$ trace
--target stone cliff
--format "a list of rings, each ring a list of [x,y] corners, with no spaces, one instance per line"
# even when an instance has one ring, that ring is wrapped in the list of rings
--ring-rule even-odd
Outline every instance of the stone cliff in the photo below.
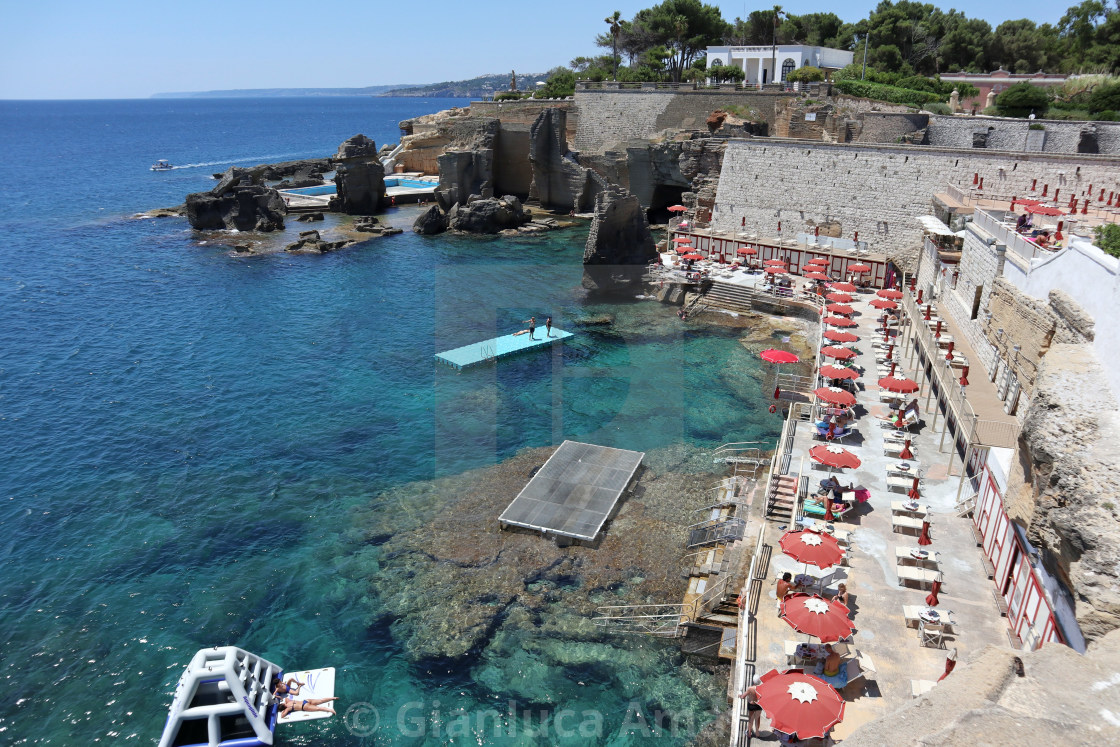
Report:
[[[640,283],[647,264],[658,256],[644,211],[637,197],[618,191],[600,192],[596,197],[595,212],[584,254],[583,288],[605,292],[630,290]]]
[[[529,159],[532,165],[532,182],[529,198],[538,200],[545,209],[565,211],[587,212],[593,208],[597,195],[608,187],[607,182],[592,170],[580,165],[577,153],[569,150],[566,138],[566,110],[551,108],[540,113],[530,129]]]
[[[384,169],[380,161],[375,143],[364,135],[358,134],[345,141],[340,145],[334,160],[336,174],[335,179],[337,191],[338,209],[342,212],[353,215],[371,215],[381,211],[386,202],[385,194]]]

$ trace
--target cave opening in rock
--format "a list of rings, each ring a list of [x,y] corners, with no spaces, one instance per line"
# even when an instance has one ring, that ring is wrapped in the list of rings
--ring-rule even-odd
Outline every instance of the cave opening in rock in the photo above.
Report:
[[[654,187],[646,213],[648,222],[652,225],[660,223],[667,223],[672,214],[666,209],[670,206],[680,204],[683,193],[686,191],[684,187],[660,184]]]

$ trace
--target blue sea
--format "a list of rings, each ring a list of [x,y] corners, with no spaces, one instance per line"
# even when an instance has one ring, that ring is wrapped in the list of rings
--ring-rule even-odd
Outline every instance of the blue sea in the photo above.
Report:
[[[0,478],[0,682],[0,744],[157,744],[175,683],[196,649],[236,644],[293,669],[336,666],[340,712],[362,705],[348,717],[279,728],[279,744],[675,744],[692,734],[645,728],[635,712],[648,702],[676,701],[699,728],[724,707],[722,681],[685,666],[672,643],[620,636],[603,647],[602,676],[580,682],[537,660],[536,675],[548,681],[552,708],[596,709],[602,720],[573,735],[560,734],[554,714],[523,713],[522,693],[472,659],[434,670],[408,657],[388,612],[348,564],[359,551],[346,533],[388,490],[502,463],[525,448],[555,445],[568,438],[649,452],[680,447],[699,454],[721,442],[774,437],[776,422],[758,403],[766,382],[735,328],[679,322],[671,308],[647,300],[595,301],[579,288],[586,226],[526,238],[420,237],[407,230],[418,208],[399,208],[385,217],[407,231],[327,255],[233,257],[222,238],[196,236],[183,219],[135,219],[136,212],[181,203],[187,193],[211,188],[211,174],[238,165],[332,155],[341,141],[362,132],[381,144],[400,140],[399,120],[467,103],[461,100],[357,98],[0,102],[0,159],[9,172],[0,196],[0,436],[4,458]],[[433,364],[433,353],[521,328],[531,314],[578,334],[556,354],[530,354],[460,373]],[[491,709],[500,702],[502,728],[453,729],[456,716]],[[616,319],[609,327],[578,326],[579,318],[605,313]],[[158,158],[178,166],[171,172],[148,171]],[[392,560],[381,560],[367,572],[391,572]]]

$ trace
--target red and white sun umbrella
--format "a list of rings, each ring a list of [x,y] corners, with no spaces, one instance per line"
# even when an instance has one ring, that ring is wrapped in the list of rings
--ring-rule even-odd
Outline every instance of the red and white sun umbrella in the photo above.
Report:
[[[676,252],[681,255],[693,253],[694,247],[690,244],[684,244],[676,246]]]
[[[849,360],[855,357],[856,353],[851,349],[838,346],[826,346],[821,349],[822,355],[839,360]]]
[[[770,266],[780,266],[784,268],[788,267],[788,263],[786,261],[779,259],[768,259],[770,260],[765,260],[764,265],[769,267]]]
[[[684,212],[688,209],[682,205],[674,205],[668,207],[667,210],[671,212]]]
[[[876,295],[882,298],[893,300],[898,300],[902,298],[904,294],[900,291],[895,289],[882,289],[877,291]]]
[[[767,266],[764,271],[768,274],[774,275],[787,273],[787,270],[785,266]]]
[[[683,244],[691,243],[691,238],[687,237],[675,237],[673,240],[674,243]]]
[[[853,293],[856,291],[856,287],[852,283],[844,282],[835,282],[830,284],[831,289],[847,293]]]
[[[753,248],[749,247],[741,247],[737,250],[737,254],[747,256],[752,256],[757,255],[757,250]]]
[[[868,265],[861,263],[856,263],[848,266],[847,271],[853,273],[862,274],[871,272],[872,268]]]
[[[861,461],[855,454],[840,446],[833,444],[820,444],[809,449],[810,456],[813,460],[832,468],[851,469],[857,468],[861,465]]]
[[[851,315],[855,313],[854,308],[849,305],[842,303],[831,303],[826,306],[826,310],[832,314],[847,315]]]
[[[848,303],[852,302],[853,298],[850,294],[839,292],[830,292],[825,297],[828,301],[838,303]]]
[[[765,361],[770,363],[781,364],[797,363],[801,360],[796,354],[788,351],[776,349],[768,349],[760,352],[760,357]]]
[[[759,707],[767,714],[773,728],[788,734],[796,734],[801,739],[822,738],[837,724],[843,720],[845,701],[835,689],[817,677],[801,673],[780,673],[773,670],[761,676],[761,684],[756,687]]]
[[[823,642],[833,642],[848,637],[852,634],[854,627],[848,617],[849,609],[841,603],[828,601],[818,596],[801,593],[796,593],[786,597],[782,604],[779,616],[799,632],[816,637]]]
[[[893,375],[879,379],[878,384],[880,388],[894,393],[905,394],[909,394],[918,391],[919,387],[918,383],[907,377],[898,377]]]
[[[697,252],[687,254],[683,255],[683,259],[690,260],[701,260],[705,258],[704,255]]]
[[[844,317],[827,316],[821,319],[822,324],[838,327],[856,327],[858,323],[851,319]]]
[[[834,329],[828,329],[823,333],[823,337],[831,341],[839,343],[850,343],[858,341],[860,338],[856,335],[850,332]]]
[[[829,404],[840,406],[849,406],[855,404],[856,400],[855,395],[844,389],[837,387],[821,387],[814,390],[815,396],[820,400]]]
[[[859,377],[858,373],[849,368],[825,364],[820,367],[819,372],[823,377],[830,379],[844,379],[853,380]]]
[[[809,271],[804,274],[804,278],[823,281],[829,280],[829,276],[822,272],[814,271]]]
[[[875,308],[883,310],[892,310],[898,308],[898,304],[894,301],[882,298],[875,298],[870,301],[869,305]]]
[[[832,263],[829,259],[822,257],[817,257],[808,261],[808,265],[828,266]]]
[[[831,567],[839,563],[845,554],[832,535],[804,530],[792,532],[787,532],[779,540],[783,553],[801,563],[814,566],[823,569]]]

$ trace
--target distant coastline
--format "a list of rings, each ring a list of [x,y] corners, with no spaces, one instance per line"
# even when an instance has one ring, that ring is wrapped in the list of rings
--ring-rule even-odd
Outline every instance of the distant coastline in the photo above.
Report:
[[[384,85],[359,88],[286,88],[218,90],[189,92],[163,92],[153,94],[149,97],[155,99],[182,98],[265,98],[288,97],[381,95],[393,90],[403,90],[413,87],[405,83],[395,85]]]
[[[326,97],[359,96],[441,98],[480,98],[492,96],[509,88],[511,73],[485,75],[461,81],[448,81],[430,84],[405,84],[379,85],[356,88],[285,88],[217,90],[193,92],[164,92],[153,94],[150,98],[156,99],[209,98],[268,98],[321,96]],[[538,83],[547,79],[547,73],[516,73],[517,83],[522,90],[535,90]]]

